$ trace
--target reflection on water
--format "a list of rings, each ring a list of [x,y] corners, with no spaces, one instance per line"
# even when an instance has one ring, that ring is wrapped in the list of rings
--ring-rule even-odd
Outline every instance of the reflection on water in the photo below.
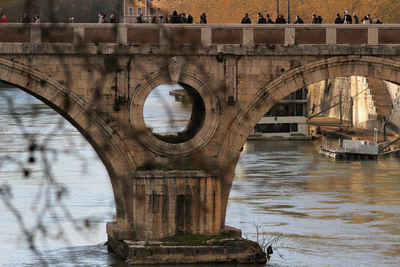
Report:
[[[351,162],[336,162],[320,156],[317,152],[319,142],[294,142],[282,141],[266,142],[254,141],[246,144],[237,167],[235,180],[231,191],[227,214],[227,224],[242,229],[246,237],[256,239],[256,225],[260,225],[266,236],[281,236],[277,242],[270,266],[396,266],[400,260],[400,159],[390,157],[377,161]],[[53,241],[47,244],[41,242],[44,258],[53,266],[124,266],[123,262],[108,252],[102,244],[106,239],[105,222],[112,220],[114,212],[112,191],[104,168],[94,152],[70,125],[65,124],[60,131],[55,132],[47,143],[54,146],[70,148],[81,156],[64,155],[54,163],[58,179],[69,185],[68,207],[77,219],[89,217],[93,220],[94,228],[83,233],[74,231],[66,218],[60,218],[70,242]],[[17,90],[2,90],[0,94],[0,155],[11,155],[24,158],[27,145],[15,121],[7,110],[3,95],[10,95],[16,102],[15,114],[19,115],[28,132],[51,132],[58,122],[59,116],[34,99]],[[0,250],[0,266],[36,266],[40,263],[24,245],[16,220],[0,201]],[[30,209],[35,190],[40,187],[40,167],[36,169],[31,179],[23,180],[18,171],[18,166],[1,164],[0,169],[0,184],[8,183],[12,185],[14,196],[13,200],[24,212],[26,224],[32,223],[34,219]],[[33,107],[39,114],[31,111]]]

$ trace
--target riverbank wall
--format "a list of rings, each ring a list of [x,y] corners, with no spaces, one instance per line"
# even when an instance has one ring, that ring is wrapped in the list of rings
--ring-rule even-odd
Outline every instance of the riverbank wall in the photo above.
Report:
[[[323,116],[340,119],[341,113],[343,120],[352,121],[352,127],[372,131],[376,128],[381,131],[383,119],[389,120],[395,126],[400,127],[400,86],[391,83],[376,79],[357,76],[341,77],[316,83],[308,87],[309,93],[309,97],[310,115],[312,115],[312,108],[314,105],[314,114],[321,112]],[[333,108],[329,108],[340,102],[340,94],[343,102],[341,108],[339,104]]]

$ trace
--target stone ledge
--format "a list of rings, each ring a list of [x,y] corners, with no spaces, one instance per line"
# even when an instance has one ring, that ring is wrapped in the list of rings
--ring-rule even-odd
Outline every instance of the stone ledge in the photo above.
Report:
[[[106,225],[106,231],[109,237],[110,237],[117,240],[135,240],[135,233],[134,229],[129,229],[123,228],[118,225],[117,226],[117,222],[108,222]]]
[[[234,228],[235,227],[225,225],[224,229],[221,231],[221,235],[229,236],[231,237],[235,237],[239,238],[242,237],[242,231],[240,229]]]
[[[109,236],[107,244],[109,249],[125,259],[127,263],[134,265],[145,264],[180,264],[215,263],[251,264],[266,263],[266,255],[258,244],[252,241],[240,238],[232,238],[216,241],[206,241],[210,245],[192,246],[164,246],[156,242],[147,243],[130,241],[123,241],[114,239]]]
[[[152,171],[136,171],[132,173],[134,178],[201,178],[218,177],[218,172],[216,171],[211,171],[210,173],[203,171],[198,170],[178,171],[179,170],[173,171],[167,171],[156,170]]]
[[[48,55],[129,55],[134,54],[147,56],[151,55],[156,56],[160,55],[187,56],[199,55],[204,56],[215,56],[221,54],[244,56],[291,56],[295,55],[300,56],[319,56],[358,55],[369,55],[398,56],[400,52],[400,44],[388,44],[372,45],[364,44],[360,45],[344,44],[315,44],[283,45],[263,44],[246,46],[240,45],[207,45],[196,47],[195,48],[191,45],[181,45],[176,47],[155,45],[138,45],[100,44],[96,45],[92,44],[85,45],[85,51],[73,44],[41,44],[19,43],[0,43],[0,55],[19,55],[21,54]]]

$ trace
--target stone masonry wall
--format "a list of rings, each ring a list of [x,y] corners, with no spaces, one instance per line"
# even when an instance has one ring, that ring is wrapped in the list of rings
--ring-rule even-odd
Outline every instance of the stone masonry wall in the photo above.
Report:
[[[308,87],[309,91],[310,108],[315,103],[315,113],[325,110],[328,110],[322,114],[322,116],[333,117],[339,119],[340,117],[340,109],[339,105],[330,109],[328,108],[340,101],[339,95],[342,94],[342,108],[343,120],[350,120],[351,116],[350,111],[350,97],[353,97],[353,107],[352,111],[353,115],[353,123],[354,127],[372,130],[376,123],[377,115],[372,96],[368,88],[368,84],[365,77],[355,76],[349,77],[339,77],[334,79],[322,81],[314,84]]]

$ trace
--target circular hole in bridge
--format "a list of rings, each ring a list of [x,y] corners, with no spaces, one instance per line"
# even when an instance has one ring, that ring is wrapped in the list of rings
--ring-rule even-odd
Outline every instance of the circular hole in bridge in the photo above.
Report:
[[[201,128],[203,126],[205,114],[205,107],[203,99],[197,91],[189,85],[182,83],[178,84],[164,84],[157,87],[150,93],[145,102],[143,113],[145,123],[154,136],[163,141],[169,143],[183,143],[193,138]]]

